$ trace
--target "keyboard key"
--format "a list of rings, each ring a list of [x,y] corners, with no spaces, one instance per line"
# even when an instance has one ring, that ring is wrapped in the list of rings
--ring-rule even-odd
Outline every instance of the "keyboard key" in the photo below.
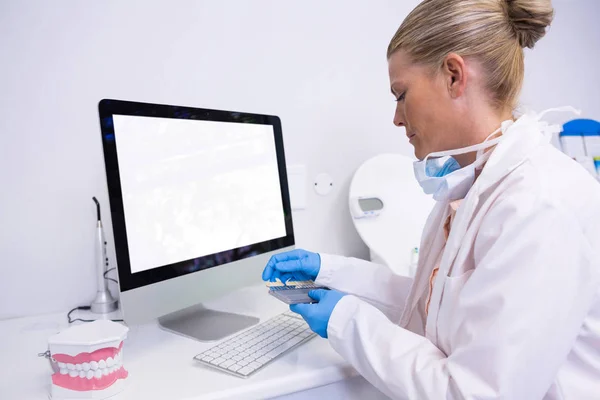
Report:
[[[255,361],[260,364],[262,364],[261,365],[266,363],[273,359],[266,356],[262,356]],[[249,365],[252,366],[252,363]]]
[[[256,369],[257,368],[252,368],[248,366],[247,366],[238,370],[237,372],[242,375],[246,376],[248,375]]]
[[[222,363],[218,365],[223,368],[227,368],[236,363],[235,362],[234,360],[227,360]]]
[[[206,356],[201,359],[201,360],[207,362],[209,362],[215,359],[212,357]]]
[[[295,345],[288,342],[281,345],[272,350],[268,353],[267,352],[266,357],[273,358],[277,357],[280,353],[281,354]]]
[[[227,360],[224,358],[218,358],[213,360],[209,363],[217,366],[224,362],[225,361]]]
[[[260,357],[261,356],[269,352],[271,350],[266,350],[266,348],[262,349],[261,349],[256,352],[255,355]]]
[[[264,364],[259,363],[255,361],[251,363],[246,367],[249,368],[250,368],[254,370],[255,369],[259,368]]]
[[[249,362],[244,360],[240,360],[242,361],[238,361],[237,364],[243,366],[245,366],[249,364]]]
[[[236,355],[230,358],[235,361],[239,361],[243,359],[244,358],[239,355]]]
[[[302,341],[304,339],[299,337],[295,337],[291,339],[287,342],[294,345]]]
[[[238,370],[242,368],[242,366],[237,364],[235,364],[227,368],[233,372],[237,372]]]

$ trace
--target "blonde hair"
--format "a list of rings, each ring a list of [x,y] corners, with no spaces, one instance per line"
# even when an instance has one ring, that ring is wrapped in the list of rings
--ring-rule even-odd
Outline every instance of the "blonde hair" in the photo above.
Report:
[[[466,58],[471,57],[480,62],[486,75],[486,84],[492,104],[498,108],[507,107],[514,109],[521,89],[524,73],[524,47],[533,48],[536,42],[544,36],[546,28],[552,21],[554,13],[551,0],[424,0],[406,18],[390,42],[387,53],[388,58],[395,52],[401,49],[406,52],[413,62],[440,68],[447,54],[454,53]]]

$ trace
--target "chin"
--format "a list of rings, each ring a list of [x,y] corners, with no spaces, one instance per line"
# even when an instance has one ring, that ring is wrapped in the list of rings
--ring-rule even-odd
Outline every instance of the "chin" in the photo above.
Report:
[[[423,152],[420,148],[415,146],[414,149],[414,153],[415,157],[419,160],[423,160],[427,154]]]

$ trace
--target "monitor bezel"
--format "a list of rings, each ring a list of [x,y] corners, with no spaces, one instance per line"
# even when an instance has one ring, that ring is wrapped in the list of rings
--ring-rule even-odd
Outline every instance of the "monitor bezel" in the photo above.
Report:
[[[115,252],[117,261],[120,291],[123,292],[209,269],[254,256],[286,248],[294,245],[294,237],[290,199],[280,118],[276,116],[260,114],[182,106],[148,103],[110,99],[102,99],[98,106],[112,224]],[[284,216],[286,236],[238,248],[199,257],[134,273],[132,273],[128,245],[116,143],[118,133],[114,132],[113,115],[124,115],[226,122],[272,125],[274,135]]]

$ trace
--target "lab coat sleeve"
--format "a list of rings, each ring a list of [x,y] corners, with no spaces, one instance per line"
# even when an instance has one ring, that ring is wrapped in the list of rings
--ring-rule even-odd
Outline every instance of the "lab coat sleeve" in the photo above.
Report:
[[[355,258],[325,254],[321,254],[321,265],[319,273],[315,282],[320,285],[324,286],[357,296],[371,304],[383,312],[391,321],[398,321],[404,308],[405,300],[414,279],[395,274],[386,266]]]
[[[353,296],[343,297],[333,310],[328,327],[328,334],[332,347],[376,387],[394,399],[542,399],[549,389],[561,365],[567,357],[591,306],[600,281],[598,263],[598,243],[591,243],[583,233],[581,222],[568,212],[546,202],[537,201],[532,193],[491,209],[483,219],[474,244],[475,267],[455,301],[450,328],[437,333],[438,340],[448,341],[450,349],[447,355],[428,340],[391,323],[377,310]]]

